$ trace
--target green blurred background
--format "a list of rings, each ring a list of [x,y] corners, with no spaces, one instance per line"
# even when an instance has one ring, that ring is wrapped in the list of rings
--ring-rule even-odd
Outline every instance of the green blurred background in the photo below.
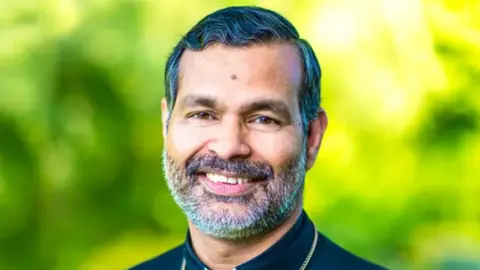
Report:
[[[36,1],[0,0],[0,269],[52,269],[56,270],[123,269],[162,252],[185,240],[186,220],[170,197],[162,176],[162,139],[160,101],[163,94],[163,69],[168,54],[181,36],[203,16],[226,5],[254,4],[280,11],[297,26],[302,36],[311,42],[323,67],[323,99],[330,123],[317,163],[307,176],[305,207],[321,231],[344,247],[362,256],[393,269],[480,269],[480,1],[389,0],[205,1],[50,0]]]

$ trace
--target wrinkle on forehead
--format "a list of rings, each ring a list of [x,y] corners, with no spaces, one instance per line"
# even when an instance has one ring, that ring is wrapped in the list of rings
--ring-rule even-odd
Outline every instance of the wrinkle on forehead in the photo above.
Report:
[[[213,83],[226,83],[226,81],[233,83],[241,81],[247,85],[259,84],[260,83],[271,88],[278,88],[281,86],[296,89],[300,88],[302,80],[302,67],[299,54],[297,48],[291,44],[287,43],[280,44],[260,45],[254,45],[246,47],[230,47],[220,44],[212,45],[201,51],[196,51],[186,50],[183,55],[180,62],[179,86],[183,85],[196,84],[200,82]],[[232,74],[237,78],[233,79]]]

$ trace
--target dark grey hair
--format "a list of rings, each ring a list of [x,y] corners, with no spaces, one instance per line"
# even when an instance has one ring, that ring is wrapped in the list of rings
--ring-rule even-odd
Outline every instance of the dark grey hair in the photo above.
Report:
[[[320,89],[321,69],[312,47],[306,40],[300,38],[298,31],[286,18],[275,12],[263,8],[250,6],[236,6],[222,9],[208,15],[198,22],[177,44],[168,59],[165,70],[165,91],[169,111],[172,111],[175,104],[178,91],[178,79],[180,58],[185,50],[201,51],[211,44],[219,43],[229,46],[235,47],[286,42],[294,44],[297,48],[302,58],[304,75],[302,88],[299,92],[299,104],[303,127],[306,132],[309,122],[317,117],[321,101]]]

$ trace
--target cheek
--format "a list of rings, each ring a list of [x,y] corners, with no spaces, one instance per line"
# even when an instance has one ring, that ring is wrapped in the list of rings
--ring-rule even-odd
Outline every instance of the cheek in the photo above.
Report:
[[[168,154],[172,155],[179,159],[184,160],[188,159],[198,151],[206,143],[207,139],[207,132],[201,132],[197,129],[191,127],[181,123],[177,124],[172,124],[169,128],[167,135],[167,143],[166,147]]]
[[[250,138],[251,143],[250,144],[252,148],[255,153],[275,167],[282,166],[298,156],[302,150],[301,140],[298,135],[289,133],[285,134],[252,134]]]

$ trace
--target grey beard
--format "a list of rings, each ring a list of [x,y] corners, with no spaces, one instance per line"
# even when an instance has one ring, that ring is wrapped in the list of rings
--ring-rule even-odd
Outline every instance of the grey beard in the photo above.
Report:
[[[305,151],[279,170],[272,178],[266,180],[266,185],[258,185],[253,192],[242,196],[221,196],[207,191],[199,181],[196,176],[191,174],[164,151],[163,156],[163,169],[169,190],[173,198],[188,218],[198,229],[204,233],[220,239],[238,240],[268,233],[280,225],[289,218],[300,203],[301,205],[305,177],[306,155]],[[217,202],[230,203],[235,207],[214,210],[210,205]]]

